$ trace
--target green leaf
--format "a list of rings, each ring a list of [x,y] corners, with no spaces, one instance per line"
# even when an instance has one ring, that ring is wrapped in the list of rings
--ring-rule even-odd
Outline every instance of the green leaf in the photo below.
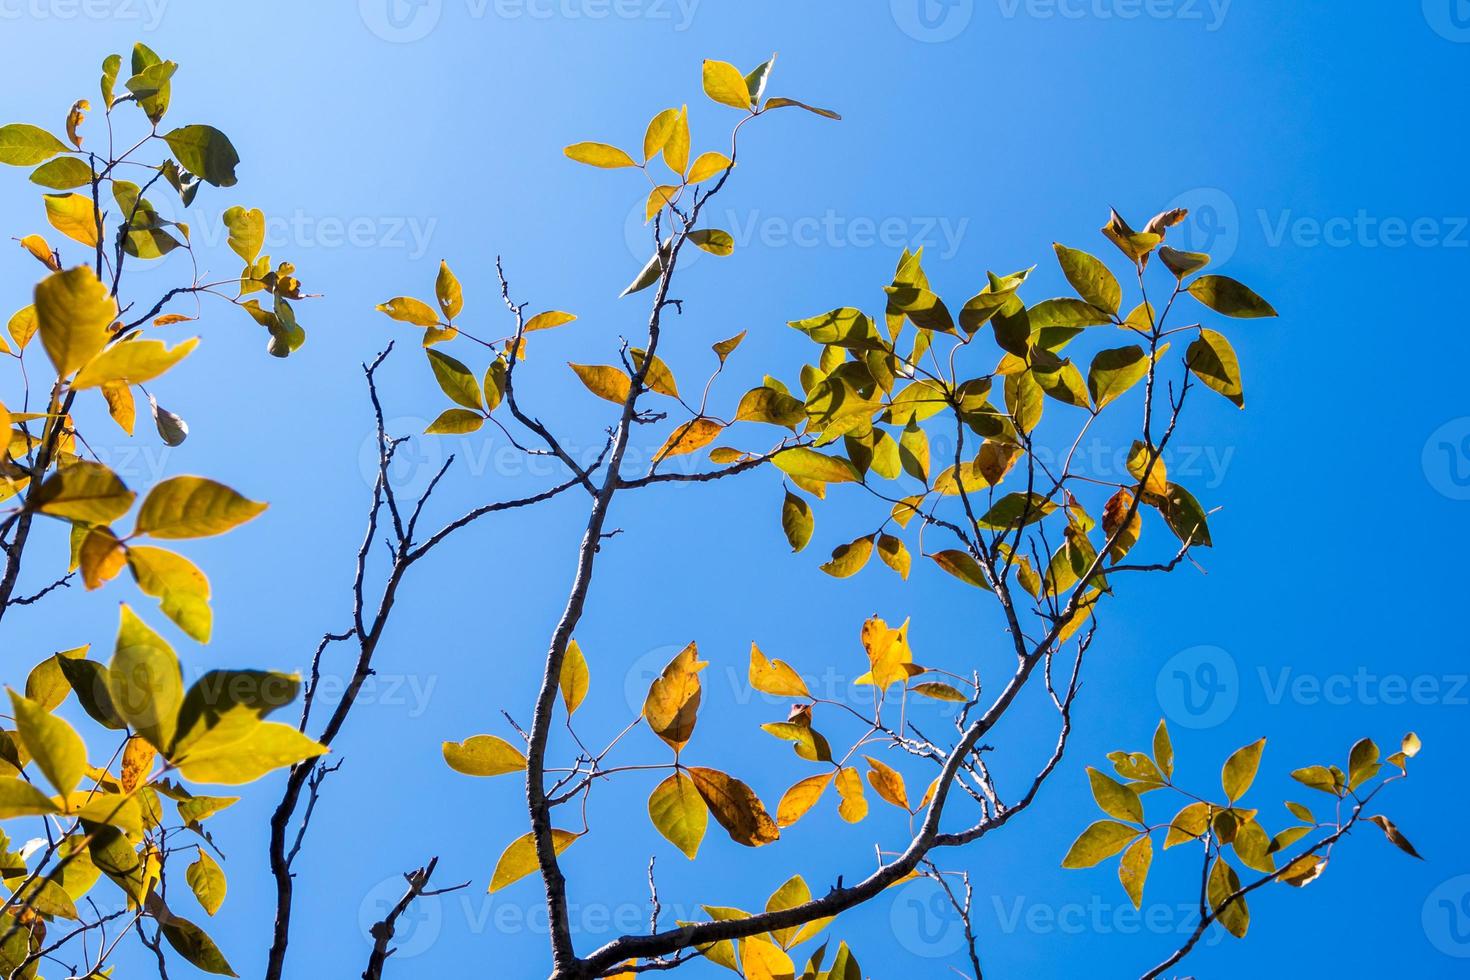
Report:
[[[186,881],[203,908],[211,916],[216,915],[224,900],[227,889],[226,878],[218,863],[200,846],[196,861],[190,864],[186,870]]]
[[[1252,318],[1275,317],[1277,313],[1271,305],[1246,286],[1231,278],[1219,275],[1205,275],[1194,280],[1188,288],[1188,292],[1206,306],[1216,312],[1235,318]]]
[[[1143,823],[1143,809],[1141,800],[1137,792],[1132,787],[1122,784],[1096,769],[1088,767],[1087,771],[1096,803],[1105,814],[1116,819]]]
[[[1158,253],[1161,260],[1170,271],[1180,280],[1205,267],[1210,261],[1210,256],[1204,253],[1192,252],[1177,250],[1166,245],[1159,248]]]
[[[27,124],[10,124],[0,127],[0,163],[21,166],[28,166],[40,163],[68,149],[59,139],[41,128]]]
[[[1314,765],[1295,770],[1291,773],[1291,777],[1306,786],[1339,797],[1343,788],[1330,769],[1320,765]]]
[[[87,766],[86,747],[82,739],[66,721],[51,714],[34,701],[11,690],[9,692],[18,733],[27,751],[60,795],[69,795],[79,784]]]
[[[480,411],[482,406],[482,394],[479,383],[472,372],[461,362],[431,347],[426,353],[434,375],[442,391],[455,403],[476,412]]]
[[[1240,368],[1236,354],[1226,338],[1217,332],[1207,329],[1201,329],[1199,337],[1189,345],[1186,355],[1186,365],[1205,385],[1224,396],[1239,407],[1244,407]]]
[[[1065,276],[1081,298],[1093,306],[1108,313],[1117,314],[1121,301],[1121,288],[1115,277],[1103,262],[1086,252],[1072,249],[1054,242],[1054,248]]]
[[[988,591],[989,587],[982,569],[978,562],[968,553],[960,550],[945,550],[928,556],[946,572],[968,584]]]
[[[502,739],[489,735],[477,735],[458,743],[446,741],[442,746],[443,757],[450,768],[467,775],[481,777],[488,777],[526,770],[527,764],[525,756],[519,749]]]
[[[1198,501],[1183,487],[1173,483],[1167,483],[1163,497],[1146,496],[1145,500],[1157,508],[1170,528],[1181,541],[1200,547],[1211,547],[1212,541],[1205,511]],[[1156,463],[1154,469],[1157,474],[1161,464]]]
[[[1240,889],[1240,882],[1237,873],[1222,859],[1217,859],[1211,869],[1207,886],[1208,901],[1212,909],[1218,913],[1218,921],[1233,937],[1244,938],[1249,925],[1249,914],[1244,897],[1238,897],[1227,906],[1222,909],[1226,900]]]
[[[68,190],[89,185],[93,179],[94,173],[90,165],[76,156],[64,156],[49,161],[43,164],[32,173],[29,178],[33,183],[55,190]]]
[[[1222,769],[1222,786],[1228,799],[1232,804],[1244,796],[1256,777],[1266,740],[1262,738],[1234,752],[1227,760]]]
[[[1062,867],[1068,869],[1090,868],[1119,852],[1139,835],[1139,831],[1125,824],[1109,820],[1102,820],[1094,823],[1084,830],[1072,845],[1062,863]]]
[[[162,539],[186,539],[213,536],[224,533],[256,517],[267,508],[267,504],[249,500],[230,488],[207,478],[192,476],[179,476],[165,480],[152,488],[140,508],[134,533]]]
[[[648,801],[648,812],[655,828],[691,860],[695,860],[707,827],[709,812],[692,779],[682,772],[675,772],[660,783],[651,794]]]
[[[238,155],[227,137],[217,129],[206,125],[189,125],[174,130],[162,136],[183,167],[214,186],[223,187],[233,186],[236,182],[235,169],[239,162]]]
[[[1029,493],[1010,493],[995,503],[980,519],[979,523],[982,528],[989,530],[1004,530],[1019,525],[1023,526],[1038,522],[1056,511],[1056,504],[1036,492]]]

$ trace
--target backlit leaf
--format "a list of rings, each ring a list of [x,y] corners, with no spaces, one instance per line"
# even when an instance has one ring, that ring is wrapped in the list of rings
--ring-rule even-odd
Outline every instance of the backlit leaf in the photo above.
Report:
[[[162,539],[186,539],[218,535],[254,518],[266,509],[267,504],[249,500],[230,488],[207,478],[192,476],[177,476],[153,486],[138,512],[135,534],[143,534]]]
[[[756,847],[775,841],[780,835],[779,830],[753,791],[741,781],[719,770],[697,767],[692,767],[689,772],[699,793],[719,823],[726,829],[732,840],[747,846]]]
[[[709,811],[692,778],[681,772],[675,772],[660,783],[649,797],[648,811],[655,828],[691,860],[695,859],[706,830]]]
[[[459,743],[445,741],[442,746],[443,757],[451,769],[466,775],[481,777],[491,777],[525,770],[527,762],[523,752],[501,738],[489,735],[475,735]]]

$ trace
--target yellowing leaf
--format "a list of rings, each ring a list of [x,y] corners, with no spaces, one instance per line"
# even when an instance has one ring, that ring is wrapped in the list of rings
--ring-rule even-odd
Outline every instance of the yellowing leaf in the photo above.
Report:
[[[795,980],[795,967],[789,956],[774,944],[758,936],[744,938],[739,941],[740,960],[746,980]]]
[[[1120,862],[1118,872],[1121,883],[1136,909],[1141,908],[1142,893],[1153,858],[1152,839],[1145,833],[1128,848]]]
[[[46,480],[33,496],[32,501],[41,512],[89,524],[107,524],[129,511],[136,494],[126,488],[116,474],[102,464],[79,460],[59,470]]]
[[[902,579],[907,580],[911,565],[911,557],[901,539],[887,534],[879,534],[877,548],[879,555],[883,562],[899,574]]]
[[[186,881],[206,913],[213,916],[222,905],[227,891],[227,883],[224,873],[217,863],[201,846],[196,860],[186,868]]]
[[[566,156],[575,161],[592,166],[607,169],[638,166],[636,162],[624,151],[612,145],[596,142],[581,142],[565,147],[564,152]]]
[[[913,661],[913,655],[907,639],[909,624],[907,620],[899,628],[889,628],[882,618],[872,617],[864,622],[861,632],[861,639],[870,664],[870,672],[854,682],[861,684],[872,684],[884,689],[894,683],[906,681],[910,677],[923,671]]]
[[[1256,776],[1266,740],[1263,738],[1238,750],[1228,758],[1222,769],[1222,786],[1227,797],[1232,803],[1241,798],[1250,787]]]
[[[751,686],[758,691],[784,697],[810,697],[808,686],[796,671],[783,661],[767,659],[755,643],[752,643],[748,675]]]
[[[778,827],[784,828],[797,822],[821,797],[836,774],[830,772],[806,778],[791,786],[782,797],[778,805],[776,820]]]
[[[176,655],[166,642],[143,622],[124,603],[120,610],[120,623],[114,654],[108,668],[108,692],[115,710],[132,729],[161,751],[166,751],[172,742],[184,693],[181,672]]]
[[[751,95],[744,76],[735,66],[723,61],[705,60],[703,64],[703,87],[706,94],[715,102],[749,112],[752,107]]]
[[[1094,797],[1100,809],[1109,816],[1119,820],[1129,820],[1139,823],[1143,823],[1143,813],[1142,804],[1137,791],[1115,780],[1090,766],[1087,770]]]
[[[673,431],[654,457],[655,461],[696,452],[717,438],[724,428],[720,423],[708,418],[697,418],[680,426]]]
[[[601,398],[620,405],[626,402],[630,393],[630,380],[627,374],[615,367],[607,365],[583,365],[569,362],[569,365],[589,391]]]
[[[1062,863],[1063,868],[1072,869],[1089,868],[1118,853],[1139,835],[1139,831],[1122,823],[1106,820],[1093,823],[1073,843]]]
[[[643,153],[645,162],[664,149],[674,130],[680,115],[679,110],[670,108],[662,111],[653,117],[646,130],[643,146]]]
[[[446,764],[456,771],[471,776],[488,777],[526,770],[527,763],[524,754],[514,746],[502,739],[489,735],[476,735],[460,743],[445,741],[441,747]]]
[[[86,748],[82,739],[66,721],[51,714],[33,700],[9,690],[17,730],[27,751],[59,794],[64,796],[71,793],[80,782],[87,765]]]
[[[503,852],[494,870],[488,892],[493,893],[533,873],[538,867],[534,837],[528,833],[512,842]],[[559,855],[580,836],[567,830],[552,829],[550,833],[554,852]]]
[[[764,808],[756,794],[743,782],[721,771],[706,768],[695,767],[688,770],[699,793],[717,820],[735,841],[746,846],[757,847],[777,840],[780,835],[779,830]]]
[[[425,352],[433,373],[442,391],[455,403],[476,412],[480,411],[482,403],[482,395],[479,383],[472,372],[461,362],[435,349],[430,349]]]
[[[37,664],[28,675],[25,687],[25,695],[34,701],[45,711],[50,712],[63,703],[72,690],[60,665],[62,659],[71,660],[86,657],[89,647],[84,646],[59,652]]]
[[[559,687],[569,715],[574,713],[586,697],[590,683],[590,675],[587,662],[576,640],[572,639],[569,643],[564,656],[559,677]]]
[[[866,565],[873,551],[873,539],[869,537],[862,537],[844,545],[840,545],[833,550],[830,560],[819,567],[823,571],[836,578],[845,578],[854,575]]]
[[[1204,384],[1225,397],[1239,407],[1244,408],[1244,401],[1239,362],[1232,347],[1223,335],[1208,329],[1201,329],[1199,337],[1189,345],[1186,354],[1186,365]]]
[[[441,260],[441,264],[436,280],[435,295],[440,308],[446,320],[452,322],[463,310],[463,296],[461,284],[445,261]]]
[[[450,435],[471,433],[481,428],[485,420],[484,416],[476,412],[461,408],[454,408],[443,411],[425,430],[425,434],[445,434]]]
[[[49,358],[61,377],[68,376],[94,358],[103,348],[109,337],[108,330],[118,312],[116,302],[89,268],[83,266],[50,275],[35,287],[35,323]],[[16,334],[17,322],[12,318],[10,331],[21,347],[26,341]]]
[[[836,786],[840,795],[839,814],[844,821],[851,823],[858,823],[867,815],[868,807],[864,792],[862,779],[857,770],[849,768],[841,768],[836,775]]]
[[[124,793],[131,793],[138,787],[148,781],[153,763],[157,756],[157,750],[145,740],[140,738],[129,738],[125,746],[120,770],[119,783]]]
[[[265,242],[266,224],[265,215],[258,209],[247,209],[234,205],[223,213],[222,220],[229,233],[227,244],[248,265],[255,262]]]
[[[10,819],[16,817],[42,815],[57,813],[60,809],[51,799],[26,781],[10,776],[0,776],[0,819]]]
[[[35,126],[27,124],[11,124],[0,127],[0,163],[16,166],[28,166],[40,163],[67,150],[65,144],[48,132]]]
[[[90,197],[75,193],[42,195],[48,220],[53,227],[68,237],[89,247],[97,246],[101,221]]]
[[[434,327],[440,324],[438,315],[426,304],[419,300],[410,297],[400,296],[378,305],[376,309],[394,320],[424,327]]]
[[[574,321],[578,318],[573,314],[561,311],[547,311],[535,315],[527,320],[523,329],[523,333],[527,333],[554,328]]]
[[[42,236],[33,234],[20,238],[20,245],[24,249],[50,270],[54,273],[61,270],[54,251]],[[90,174],[90,168],[85,168]]]
[[[251,782],[279,768],[293,765],[327,752],[327,748],[304,735],[293,726],[275,722],[262,722],[242,739],[209,751],[191,752],[178,761],[179,770],[185,778],[195,782],[237,785]]]
[[[787,491],[784,497],[781,515],[781,522],[783,531],[794,553],[804,549],[809,542],[814,529],[814,519],[811,507],[805,500]]]
[[[127,548],[126,559],[141,590],[146,594],[160,599],[160,610],[192,638],[201,643],[208,643],[211,634],[212,614],[209,606],[210,586],[207,578],[201,570],[186,558],[173,552],[149,546],[132,545]]]
[[[673,122],[668,138],[664,145],[664,159],[667,166],[677,174],[683,175],[689,166],[690,144],[691,140],[688,122],[687,106],[681,108],[678,115]]]
[[[648,811],[655,828],[691,860],[695,859],[706,830],[708,819],[708,808],[691,778],[682,772],[675,772],[660,783],[649,797]]]
[[[902,775],[882,762],[870,756],[864,756],[871,768],[867,775],[868,781],[879,795],[885,801],[908,812],[912,812],[906,793],[906,789]]]
[[[687,744],[694,729],[701,697],[701,687],[698,674],[709,664],[699,660],[696,644],[691,643],[678,654],[651,684],[642,711],[643,716],[648,722],[651,730],[677,752]]]
[[[229,487],[203,477],[177,476],[155,485],[144,500],[138,515],[135,534],[144,534],[163,539],[185,539],[218,535],[254,518],[267,509],[265,503],[248,500]]]
[[[689,184],[698,183],[722,173],[733,165],[731,160],[722,153],[714,152],[707,152],[702,154],[695,160],[690,168],[687,180]]]
[[[148,339],[135,339],[109,346],[84,366],[72,382],[72,388],[80,390],[114,383],[137,384],[147,382],[157,378],[191,353],[198,343],[198,338],[190,338],[169,349],[163,341]]]

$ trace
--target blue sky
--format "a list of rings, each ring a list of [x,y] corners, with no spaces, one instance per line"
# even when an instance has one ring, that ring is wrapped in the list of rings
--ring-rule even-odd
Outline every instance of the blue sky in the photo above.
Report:
[[[1351,14],[1327,0],[896,0],[870,3],[683,0],[442,0],[222,6],[173,0],[0,0],[0,120],[58,124],[74,98],[94,97],[100,59],[140,39],[181,66],[171,118],[220,126],[243,156],[238,187],[201,193],[198,211],[245,203],[271,215],[269,252],[295,261],[315,301],[300,305],[309,344],[285,363],[264,356],[260,334],[233,310],[206,306],[201,349],[157,394],[194,432],[179,450],[104,435],[94,447],[131,482],[205,472],[273,505],[264,517],[229,537],[188,548],[215,583],[216,642],[202,648],[171,632],[190,670],[229,665],[304,668],[320,633],[345,625],[351,562],[366,510],[369,413],[357,364],[397,338],[382,384],[388,416],[415,432],[444,405],[407,332],[372,310],[391,295],[428,295],[441,257],[465,282],[467,320],[502,328],[492,260],[502,254],[517,297],[583,318],[538,345],[524,397],[580,451],[595,450],[609,418],[560,364],[613,359],[618,336],[638,337],[645,307],[613,298],[642,262],[634,177],[576,168],[559,149],[582,138],[635,145],[650,114],[688,101],[697,147],[716,148],[729,116],[699,95],[699,60],[712,56],[748,67],[779,50],[772,91],[842,110],[842,124],[791,113],[751,127],[731,189],[711,208],[739,244],[734,257],[693,264],[666,357],[694,365],[713,341],[749,329],[720,392],[731,403],[767,369],[792,380],[808,346],[785,321],[848,303],[875,311],[900,247],[923,244],[938,291],[959,303],[983,285],[983,272],[1039,264],[1032,299],[1062,293],[1053,240],[1108,255],[1098,229],[1110,205],[1139,221],[1169,205],[1196,212],[1185,241],[1274,301],[1282,317],[1229,327],[1246,376],[1247,412],[1201,397],[1189,412],[1170,471],[1219,512],[1203,574],[1135,578],[1106,611],[1067,760],[1027,818],[946,864],[972,873],[987,974],[1136,976],[1171,949],[1192,901],[1191,860],[1160,858],[1137,917],[1110,871],[1062,872],[1061,853],[1094,813],[1082,769],[1116,748],[1143,749],[1160,715],[1169,717],[1183,768],[1208,788],[1230,750],[1266,735],[1260,800],[1297,796],[1286,773],[1305,763],[1341,761],[1356,738],[1421,733],[1427,749],[1383,805],[1428,860],[1410,862],[1370,830],[1354,834],[1312,888],[1261,893],[1245,942],[1210,935],[1185,972],[1291,976],[1305,936],[1348,976],[1459,976],[1470,953],[1470,858],[1452,798],[1469,716],[1460,550],[1470,501],[1470,404],[1454,365],[1468,355],[1461,288],[1470,246],[1460,91],[1470,62],[1470,4],[1427,0]],[[506,730],[498,709],[526,717],[548,634],[565,594],[585,503],[572,497],[470,530],[415,573],[380,654],[379,675],[349,724],[302,860],[291,977],[357,975],[367,957],[363,930],[405,871],[439,854],[441,880],[472,885],[420,908],[394,974],[544,977],[545,924],[532,881],[486,896],[495,856],[521,829],[520,785],[455,776],[439,758],[441,740]],[[927,567],[902,586],[878,563],[846,582],[821,576],[814,556],[859,532],[870,511],[850,498],[820,509],[813,550],[792,558],[778,527],[779,479],[764,472],[708,488],[655,490],[622,501],[580,639],[593,671],[584,729],[611,734],[654,670],[691,639],[710,662],[696,760],[735,767],[771,802],[801,771],[756,725],[785,713],[741,684],[749,641],[836,685],[863,669],[856,631],[864,616],[911,617],[917,658],[999,677],[1004,637],[971,592]],[[712,832],[693,867],[650,830],[642,804],[651,783],[628,779],[595,796],[592,835],[567,854],[578,943],[586,949],[646,920],[646,861],[656,853],[664,907],[755,906],[795,868],[817,889],[870,869],[874,839],[901,844],[902,821],[882,814],[855,828],[809,817],[776,846],[749,853]],[[939,976],[960,962],[955,924],[914,884],[835,923],[871,976]],[[272,914],[263,822],[278,792],[273,780],[217,820],[231,895],[211,930],[242,975],[259,975]],[[117,600],[136,598],[123,583],[98,596],[72,591],[7,618],[8,682],[57,645],[110,644]],[[526,467],[487,434],[463,439],[435,516],[539,489],[555,476]],[[1034,704],[1002,732],[1014,788],[1054,739],[1051,719]],[[7,236],[43,228],[36,191],[13,169],[0,186]],[[25,304],[35,266],[16,249],[0,259],[10,306]],[[420,484],[448,447],[419,439],[404,485]],[[205,233],[205,264],[233,273],[235,259]],[[188,268],[164,263],[136,288],[165,287]],[[1094,449],[1100,468],[1117,464],[1106,433]]]

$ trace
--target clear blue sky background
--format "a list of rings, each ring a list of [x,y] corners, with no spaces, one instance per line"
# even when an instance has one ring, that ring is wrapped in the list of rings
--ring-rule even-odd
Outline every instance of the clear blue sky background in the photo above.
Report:
[[[1355,738],[1421,732],[1427,746],[1411,778],[1383,802],[1428,860],[1411,862],[1369,828],[1342,844],[1325,878],[1304,892],[1275,887],[1256,897],[1247,941],[1210,936],[1184,973],[1286,976],[1331,969],[1343,976],[1462,976],[1470,951],[1470,866],[1459,808],[1470,689],[1460,609],[1470,476],[1462,287],[1470,253],[1461,99],[1470,53],[1470,11],[1462,0],[1345,8],[1337,2],[898,0],[888,3],[631,0],[436,0],[389,15],[384,1],[232,5],[138,0],[0,0],[0,119],[59,125],[72,99],[95,96],[100,59],[140,39],[181,64],[171,118],[218,124],[242,151],[239,186],[201,193],[197,211],[244,203],[272,215],[271,254],[295,260],[316,301],[300,305],[310,342],[287,363],[266,358],[260,332],[232,309],[207,306],[201,350],[157,391],[194,431],[182,449],[101,435],[95,446],[135,484],[183,471],[212,474],[273,505],[264,518],[224,539],[189,547],[216,585],[217,642],[203,649],[170,630],[191,670],[244,665],[303,669],[321,632],[342,629],[368,492],[361,461],[370,421],[358,364],[397,337],[382,392],[402,431],[419,429],[444,403],[406,332],[371,309],[400,292],[428,297],[440,257],[465,280],[467,322],[503,330],[491,262],[503,253],[518,297],[583,318],[537,345],[525,397],[579,449],[595,447],[609,416],[560,365],[613,360],[618,336],[639,337],[645,305],[613,298],[643,259],[635,228],[636,175],[592,173],[563,159],[562,145],[595,137],[635,145],[654,110],[689,101],[697,147],[719,148],[729,115],[699,95],[699,60],[712,56],[748,66],[779,50],[773,91],[841,109],[840,125],[793,113],[750,128],[737,178],[714,212],[739,240],[736,257],[691,266],[667,348],[691,387],[713,341],[749,329],[720,394],[729,404],[766,369],[792,380],[808,346],[784,321],[846,303],[876,309],[900,244],[924,244],[938,289],[959,304],[983,284],[983,272],[1040,264],[1031,299],[1063,292],[1050,242],[1109,252],[1096,230],[1111,204],[1140,221],[1171,203],[1196,209],[1192,241],[1275,302],[1282,318],[1230,327],[1246,373],[1248,412],[1202,396],[1187,419],[1171,471],[1218,513],[1208,573],[1133,579],[1107,609],[1068,758],[1030,815],[947,864],[974,874],[980,945],[989,976],[1135,976],[1174,946],[1195,894],[1192,854],[1160,857],[1137,920],[1110,870],[1061,872],[1061,853],[1094,813],[1082,769],[1116,747],[1143,748],[1160,715],[1171,718],[1182,770],[1209,788],[1230,749],[1270,736],[1258,794],[1274,827],[1295,766],[1342,759]],[[357,976],[369,948],[362,929],[401,888],[396,874],[439,854],[441,881],[472,884],[419,910],[391,974],[544,977],[545,928],[534,881],[486,896],[495,856],[523,825],[518,782],[468,780],[444,768],[440,740],[505,730],[502,705],[525,722],[544,647],[567,585],[585,501],[572,498],[480,525],[414,573],[380,655],[379,675],[337,746],[345,767],[329,781],[301,863],[291,977]],[[815,556],[871,526],[871,507],[848,497],[820,510],[813,551],[790,558],[776,523],[780,481],[767,472],[707,489],[651,491],[622,501],[581,637],[594,677],[583,730],[602,738],[622,723],[651,671],[692,638],[712,663],[692,760],[736,768],[772,803],[803,770],[755,725],[785,713],[741,684],[750,640],[811,674],[853,678],[862,668],[856,629],[865,615],[911,616],[918,659],[1002,677],[1004,637],[975,593],[925,566],[903,587],[879,564],[841,583],[817,573]],[[655,836],[643,811],[649,780],[628,779],[594,796],[594,835],[567,854],[582,949],[646,921],[645,865],[656,853],[664,908],[687,918],[695,901],[754,907],[794,868],[817,889],[871,869],[873,843],[901,844],[903,822],[881,811],[856,828],[837,823],[829,801],[775,846],[749,853],[712,828],[696,867]],[[834,926],[873,977],[941,976],[960,963],[956,926],[916,884],[842,917]],[[225,909],[209,927],[243,976],[260,973],[272,914],[263,824],[279,788],[272,779],[214,823],[232,881]],[[67,594],[7,617],[8,682],[58,642],[110,644],[122,582],[100,595]],[[490,436],[465,439],[434,516],[538,489],[549,477],[508,463]],[[999,732],[1001,786],[1016,792],[1055,736],[1039,701]],[[0,185],[6,235],[43,229],[39,197],[16,169]],[[6,303],[24,305],[36,267],[16,249],[0,253]],[[446,444],[423,440],[404,482],[420,484]],[[139,280],[140,297],[188,274],[181,261]],[[204,263],[230,274],[236,263],[215,237]],[[636,753],[659,755],[645,732]]]

